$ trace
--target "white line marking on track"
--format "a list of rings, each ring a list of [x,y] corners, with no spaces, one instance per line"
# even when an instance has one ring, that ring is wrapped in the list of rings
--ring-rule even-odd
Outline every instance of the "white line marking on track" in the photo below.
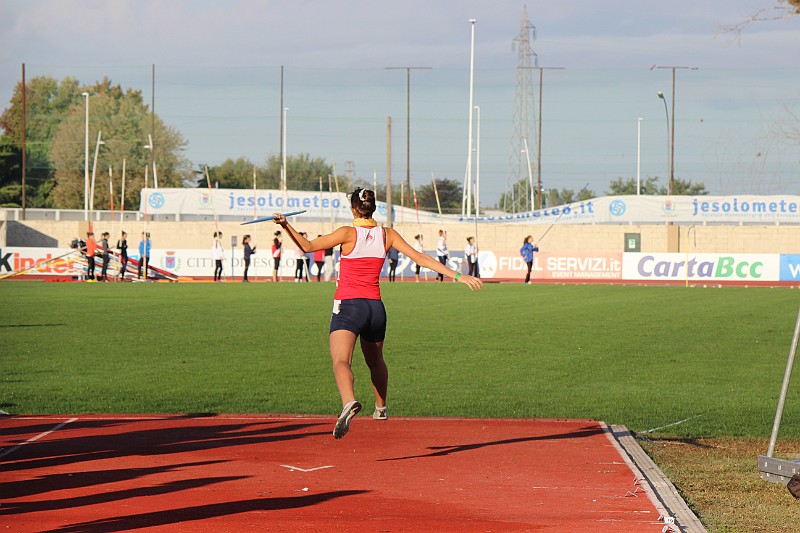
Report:
[[[298,467],[290,465],[280,465],[280,466],[294,471],[294,470],[306,473],[329,468],[333,468],[333,466],[331,465],[322,466],[308,469],[305,469]]]
[[[67,420],[58,424],[51,429],[33,437],[24,442],[17,445],[4,451],[0,452],[0,458],[4,457],[16,451],[21,448],[25,445],[36,441],[60,429],[69,423],[73,422],[78,420],[78,418],[71,418]]]

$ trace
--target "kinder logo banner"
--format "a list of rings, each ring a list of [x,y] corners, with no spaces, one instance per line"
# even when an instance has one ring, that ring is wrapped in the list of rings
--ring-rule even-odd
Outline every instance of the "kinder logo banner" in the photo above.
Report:
[[[659,281],[680,281],[684,280],[707,281],[777,281],[781,279],[781,256],[776,254],[697,254],[663,253],[650,254],[643,253],[625,253],[623,257],[623,280]]]
[[[68,248],[34,248],[17,247],[0,249],[0,275],[31,269],[25,274],[32,275],[70,275],[76,272],[74,262],[78,258],[78,254],[69,254],[72,250]],[[66,254],[66,257],[60,258]]]

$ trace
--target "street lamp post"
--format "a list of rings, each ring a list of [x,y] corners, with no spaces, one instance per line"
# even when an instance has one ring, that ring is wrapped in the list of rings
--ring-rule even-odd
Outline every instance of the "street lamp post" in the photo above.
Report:
[[[471,44],[470,67],[469,107],[468,128],[468,151],[467,168],[465,188],[465,196],[463,200],[462,212],[462,216],[468,216],[471,212],[471,207],[472,197],[471,193],[472,183],[472,171],[473,117],[474,73],[475,37],[475,27],[476,19],[470,19],[471,27]]]
[[[405,67],[386,67],[385,70],[397,70],[404,69],[406,72],[406,110],[407,126],[406,130],[407,135],[406,166],[406,182],[405,186],[407,190],[411,191],[410,180],[410,74],[411,70],[431,70],[433,67],[425,67],[407,66]]]
[[[479,215],[480,201],[479,202],[480,194],[480,135],[481,135],[480,131],[481,113],[480,106],[475,105],[474,108],[477,113],[476,152],[476,176],[475,199],[475,210],[476,222]]]
[[[678,66],[657,66],[658,69],[671,69],[672,73],[672,95],[671,99],[672,115],[672,121],[670,145],[670,170],[668,188],[668,194],[671,195],[674,193],[674,156],[675,134],[675,104],[676,82],[676,69],[694,70],[698,70],[698,67]],[[659,97],[665,100],[662,92],[659,91]],[[664,101],[665,109],[666,107],[666,101]]]
[[[641,163],[641,123],[642,119],[640,116],[637,120],[637,196],[641,195],[641,181],[640,177]]]
[[[89,213],[93,212],[93,200],[94,190],[96,171],[97,162],[99,151],[99,146],[105,144],[105,142],[101,140],[101,131],[98,131],[98,135],[97,139],[92,171],[91,184],[89,195]]]
[[[672,194],[673,175],[672,172],[672,159],[673,155],[672,150],[672,146],[670,142],[670,120],[666,100],[662,91],[658,91],[658,97],[663,101],[665,110],[667,133],[667,149],[668,171],[669,182],[668,183],[668,195]]]
[[[82,94],[85,98],[85,152],[84,175],[84,215],[85,221],[89,220],[88,214],[89,198],[89,164],[88,160],[89,154],[89,92],[83,92]]]

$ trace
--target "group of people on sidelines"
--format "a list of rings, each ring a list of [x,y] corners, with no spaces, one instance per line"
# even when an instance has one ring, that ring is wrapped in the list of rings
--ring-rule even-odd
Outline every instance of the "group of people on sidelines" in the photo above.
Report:
[[[306,252],[294,245],[291,251],[295,266],[293,282],[308,282],[312,276],[312,264],[316,270],[316,281],[330,281],[335,268],[335,252],[333,248]],[[211,253],[214,263],[213,282],[223,281],[224,273],[225,252],[222,242],[222,231],[216,231],[213,235],[213,241]],[[467,274],[480,279],[478,259],[479,251],[474,237],[469,235],[464,251],[464,259],[467,265]],[[271,251],[273,263],[272,282],[280,281],[280,269],[284,251],[281,231],[275,231]],[[249,283],[248,274],[253,256],[256,252],[256,246],[251,243],[253,237],[247,233],[242,239],[244,270],[241,282]],[[527,265],[525,284],[529,284],[533,262],[533,253],[540,251],[532,242],[532,236],[528,235],[523,242],[520,254]],[[447,231],[440,228],[435,255],[437,260],[443,265],[447,265],[450,254],[447,242]],[[388,266],[388,280],[392,282],[396,281],[396,270],[400,263],[401,255],[396,248],[390,247],[386,255]],[[423,254],[423,236],[419,234],[414,236],[413,250]],[[415,281],[420,282],[421,264],[415,264]],[[437,281],[444,281],[443,274],[437,274]],[[307,239],[307,234],[303,232],[302,236]]]
[[[111,259],[114,254],[108,242],[110,236],[109,232],[102,232],[100,242],[96,241],[94,232],[90,229],[87,233],[86,241],[74,240],[73,244],[86,259],[87,265],[85,276],[87,281],[100,281],[105,282],[110,281],[108,274]],[[118,269],[112,281],[124,281],[129,261],[128,252],[127,233],[122,231],[116,245],[117,254],[120,264]],[[138,279],[142,279],[143,268],[146,276],[149,269],[151,242],[149,232],[142,232],[142,239],[139,245]],[[101,269],[100,274],[96,274],[97,262],[98,258],[101,262]]]

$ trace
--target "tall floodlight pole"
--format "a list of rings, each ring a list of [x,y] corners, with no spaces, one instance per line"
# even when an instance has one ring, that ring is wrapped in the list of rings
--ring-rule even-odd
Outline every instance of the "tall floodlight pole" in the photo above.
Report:
[[[670,195],[674,194],[674,158],[675,136],[675,104],[676,82],[676,69],[694,70],[698,70],[698,67],[678,66],[658,66],[657,69],[671,69],[672,73],[672,95],[671,99],[672,115],[672,121],[670,145],[670,170],[668,188],[668,194]],[[661,98],[663,99],[663,94],[659,93]]]
[[[387,224],[389,228],[393,227],[392,187],[391,180],[391,116],[388,116],[386,121],[387,129],[387,160],[386,189],[386,208]]]
[[[477,112],[476,153],[476,176],[475,199],[475,212],[476,220],[479,215],[480,201],[480,127],[481,117],[480,106],[474,106],[474,108]]]
[[[431,70],[433,67],[425,67],[408,66],[404,67],[385,67],[386,70],[406,70],[406,127],[407,140],[406,147],[406,189],[410,191],[410,111],[410,74],[411,70]]]
[[[21,137],[22,135],[21,149],[22,163],[21,168],[21,196],[22,220],[26,219],[26,191],[27,187],[26,183],[27,165],[27,128],[26,119],[27,115],[26,102],[26,86],[25,63],[22,63],[22,87],[21,102],[22,106],[21,113]]]
[[[534,198],[534,193],[532,172],[530,159],[527,141],[527,139],[523,139],[524,143],[524,151],[526,155],[528,174],[529,179],[530,193],[531,209],[535,209]]]
[[[506,178],[506,193],[504,198],[511,197],[511,211],[517,213],[516,196],[518,196],[516,189],[527,179],[527,163],[523,158],[524,152],[523,139],[536,139],[536,117],[535,94],[533,80],[533,70],[539,66],[538,56],[531,46],[536,37],[536,28],[528,19],[527,8],[523,5],[518,35],[512,40],[512,50],[517,51],[515,102],[512,115],[513,119],[513,126],[510,140],[509,165],[509,172]],[[509,195],[509,180],[512,182]]]
[[[539,99],[538,132],[537,139],[538,143],[537,152],[537,201],[538,209],[542,209],[541,166],[542,144],[542,105],[543,75],[543,70],[547,69],[554,70],[563,70],[565,67],[537,67],[539,71]]]
[[[472,183],[472,162],[473,124],[473,117],[474,77],[474,61],[475,39],[475,27],[476,19],[470,19],[471,29],[471,45],[470,68],[469,108],[468,145],[468,151],[467,168],[465,188],[465,196],[462,202],[462,216],[468,216],[471,212],[471,207],[472,197],[471,193]]]
[[[283,128],[282,133],[282,154],[281,156],[282,160],[281,167],[281,187],[284,192],[287,190],[287,179],[286,146],[287,115],[289,108],[284,107],[282,114],[282,124]]]
[[[89,194],[90,198],[89,207],[89,211],[93,213],[93,200],[96,171],[97,161],[99,153],[99,146],[105,144],[105,142],[101,140],[101,131],[98,131],[98,135],[96,145],[92,170],[91,185]]]
[[[637,120],[637,196],[641,195],[641,181],[640,177],[641,165],[641,123],[642,119],[640,116]]]
[[[85,152],[84,175],[84,216],[85,222],[89,220],[88,212],[89,200],[89,92],[83,92],[82,94],[85,98]]]
[[[666,119],[667,135],[667,152],[668,176],[672,176],[671,159],[672,151],[671,153],[670,136],[670,126],[669,113],[665,97],[662,91],[658,91],[658,97],[663,101],[664,105]],[[671,178],[668,184],[668,194],[672,194],[671,183]]]

